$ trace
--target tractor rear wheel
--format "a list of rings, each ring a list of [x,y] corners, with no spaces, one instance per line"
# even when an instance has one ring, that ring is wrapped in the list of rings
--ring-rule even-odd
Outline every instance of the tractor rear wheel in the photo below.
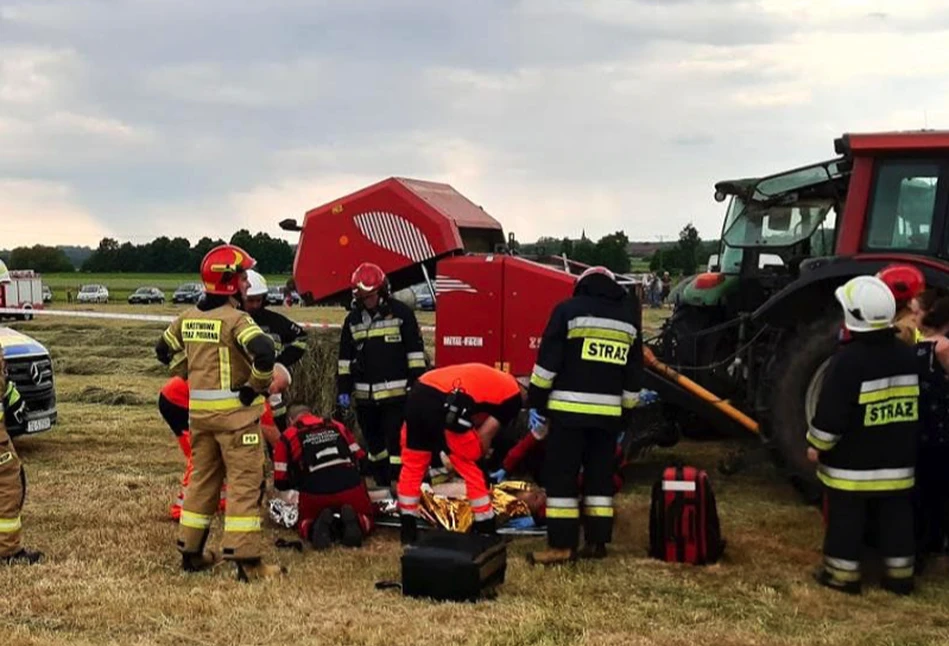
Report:
[[[837,348],[841,317],[836,315],[824,317],[798,328],[782,345],[777,358],[770,386],[769,415],[762,429],[764,438],[770,447],[778,465],[785,470],[792,484],[808,502],[815,503],[821,499],[821,489],[815,474],[815,467],[806,457],[806,433],[814,412],[825,372],[831,358]]]

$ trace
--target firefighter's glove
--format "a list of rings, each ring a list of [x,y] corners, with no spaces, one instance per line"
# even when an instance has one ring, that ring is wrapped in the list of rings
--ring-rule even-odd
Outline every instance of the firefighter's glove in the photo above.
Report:
[[[341,409],[346,409],[350,408],[351,403],[351,399],[349,394],[345,393],[338,394],[337,403]]]
[[[547,419],[536,410],[538,409],[530,409],[529,414],[529,427],[530,431],[535,432],[539,431],[547,422]]]
[[[255,389],[248,385],[243,385],[240,389],[238,394],[240,402],[245,406],[251,406],[259,394]]]
[[[492,483],[497,484],[503,481],[507,478],[507,474],[506,470],[502,468],[494,472],[489,474]]]
[[[639,406],[647,406],[656,403],[659,399],[658,393],[654,391],[646,389],[642,389],[639,394]]]

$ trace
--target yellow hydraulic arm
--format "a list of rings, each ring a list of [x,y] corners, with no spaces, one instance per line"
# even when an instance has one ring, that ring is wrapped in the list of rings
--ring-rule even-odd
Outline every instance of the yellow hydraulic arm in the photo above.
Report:
[[[659,361],[648,347],[643,347],[644,362],[648,368],[714,407],[751,432],[759,434],[759,426],[757,422],[739,410],[690,379],[680,374],[670,367]]]

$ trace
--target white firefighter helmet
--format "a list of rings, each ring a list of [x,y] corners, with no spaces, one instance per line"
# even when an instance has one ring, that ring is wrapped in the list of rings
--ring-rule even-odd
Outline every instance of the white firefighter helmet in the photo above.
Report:
[[[592,266],[581,273],[576,282],[578,282],[583,280],[589,276],[598,274],[603,275],[615,282],[616,278],[615,274],[607,268],[602,266]]]
[[[9,270],[5,264],[1,259],[0,262],[0,284],[8,283],[12,282]]]
[[[892,292],[883,281],[874,276],[857,276],[838,288],[834,295],[843,308],[845,327],[852,332],[870,332],[885,329],[892,326],[896,311],[896,303]]]
[[[247,270],[247,277],[249,285],[247,292],[247,296],[253,297],[266,295],[268,291],[268,286],[265,278],[261,274],[254,270]]]

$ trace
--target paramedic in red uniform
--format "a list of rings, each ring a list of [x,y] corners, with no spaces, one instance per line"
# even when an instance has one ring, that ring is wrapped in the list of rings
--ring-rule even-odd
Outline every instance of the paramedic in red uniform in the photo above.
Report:
[[[377,485],[389,487],[397,483],[401,466],[399,433],[403,422],[406,397],[414,382],[426,369],[423,341],[416,318],[411,308],[390,296],[389,282],[381,268],[371,263],[362,263],[352,275],[353,307],[342,326],[340,342],[337,379],[338,404],[344,409],[350,407],[351,396],[355,401],[357,419],[367,445],[371,471]]]
[[[364,536],[369,534],[374,528],[373,514],[374,510],[365,484],[359,473],[359,463],[367,456],[350,431],[337,421],[319,418],[304,406],[293,406],[289,415],[290,426],[283,433],[274,450],[274,485],[278,491],[299,490],[299,534],[317,549],[327,549],[336,538],[347,547],[360,547]],[[340,513],[341,527],[335,527],[334,512]]]
[[[185,491],[190,482],[193,471],[193,467],[189,425],[189,389],[187,381],[178,376],[174,376],[165,383],[160,392],[158,404],[160,414],[175,436],[179,446],[186,460],[186,467],[182,477],[180,490],[170,512],[172,519],[179,520]]]
[[[417,536],[417,521],[422,483],[432,459],[444,442],[450,452],[452,467],[465,481],[466,493],[474,515],[475,532],[490,534],[495,532],[495,518],[486,476],[477,463],[486,453],[497,433],[516,418],[526,400],[526,391],[512,375],[478,363],[469,363],[435,369],[422,375],[411,392],[406,408],[406,419],[402,431],[402,472],[397,486],[403,544],[413,543]]]

